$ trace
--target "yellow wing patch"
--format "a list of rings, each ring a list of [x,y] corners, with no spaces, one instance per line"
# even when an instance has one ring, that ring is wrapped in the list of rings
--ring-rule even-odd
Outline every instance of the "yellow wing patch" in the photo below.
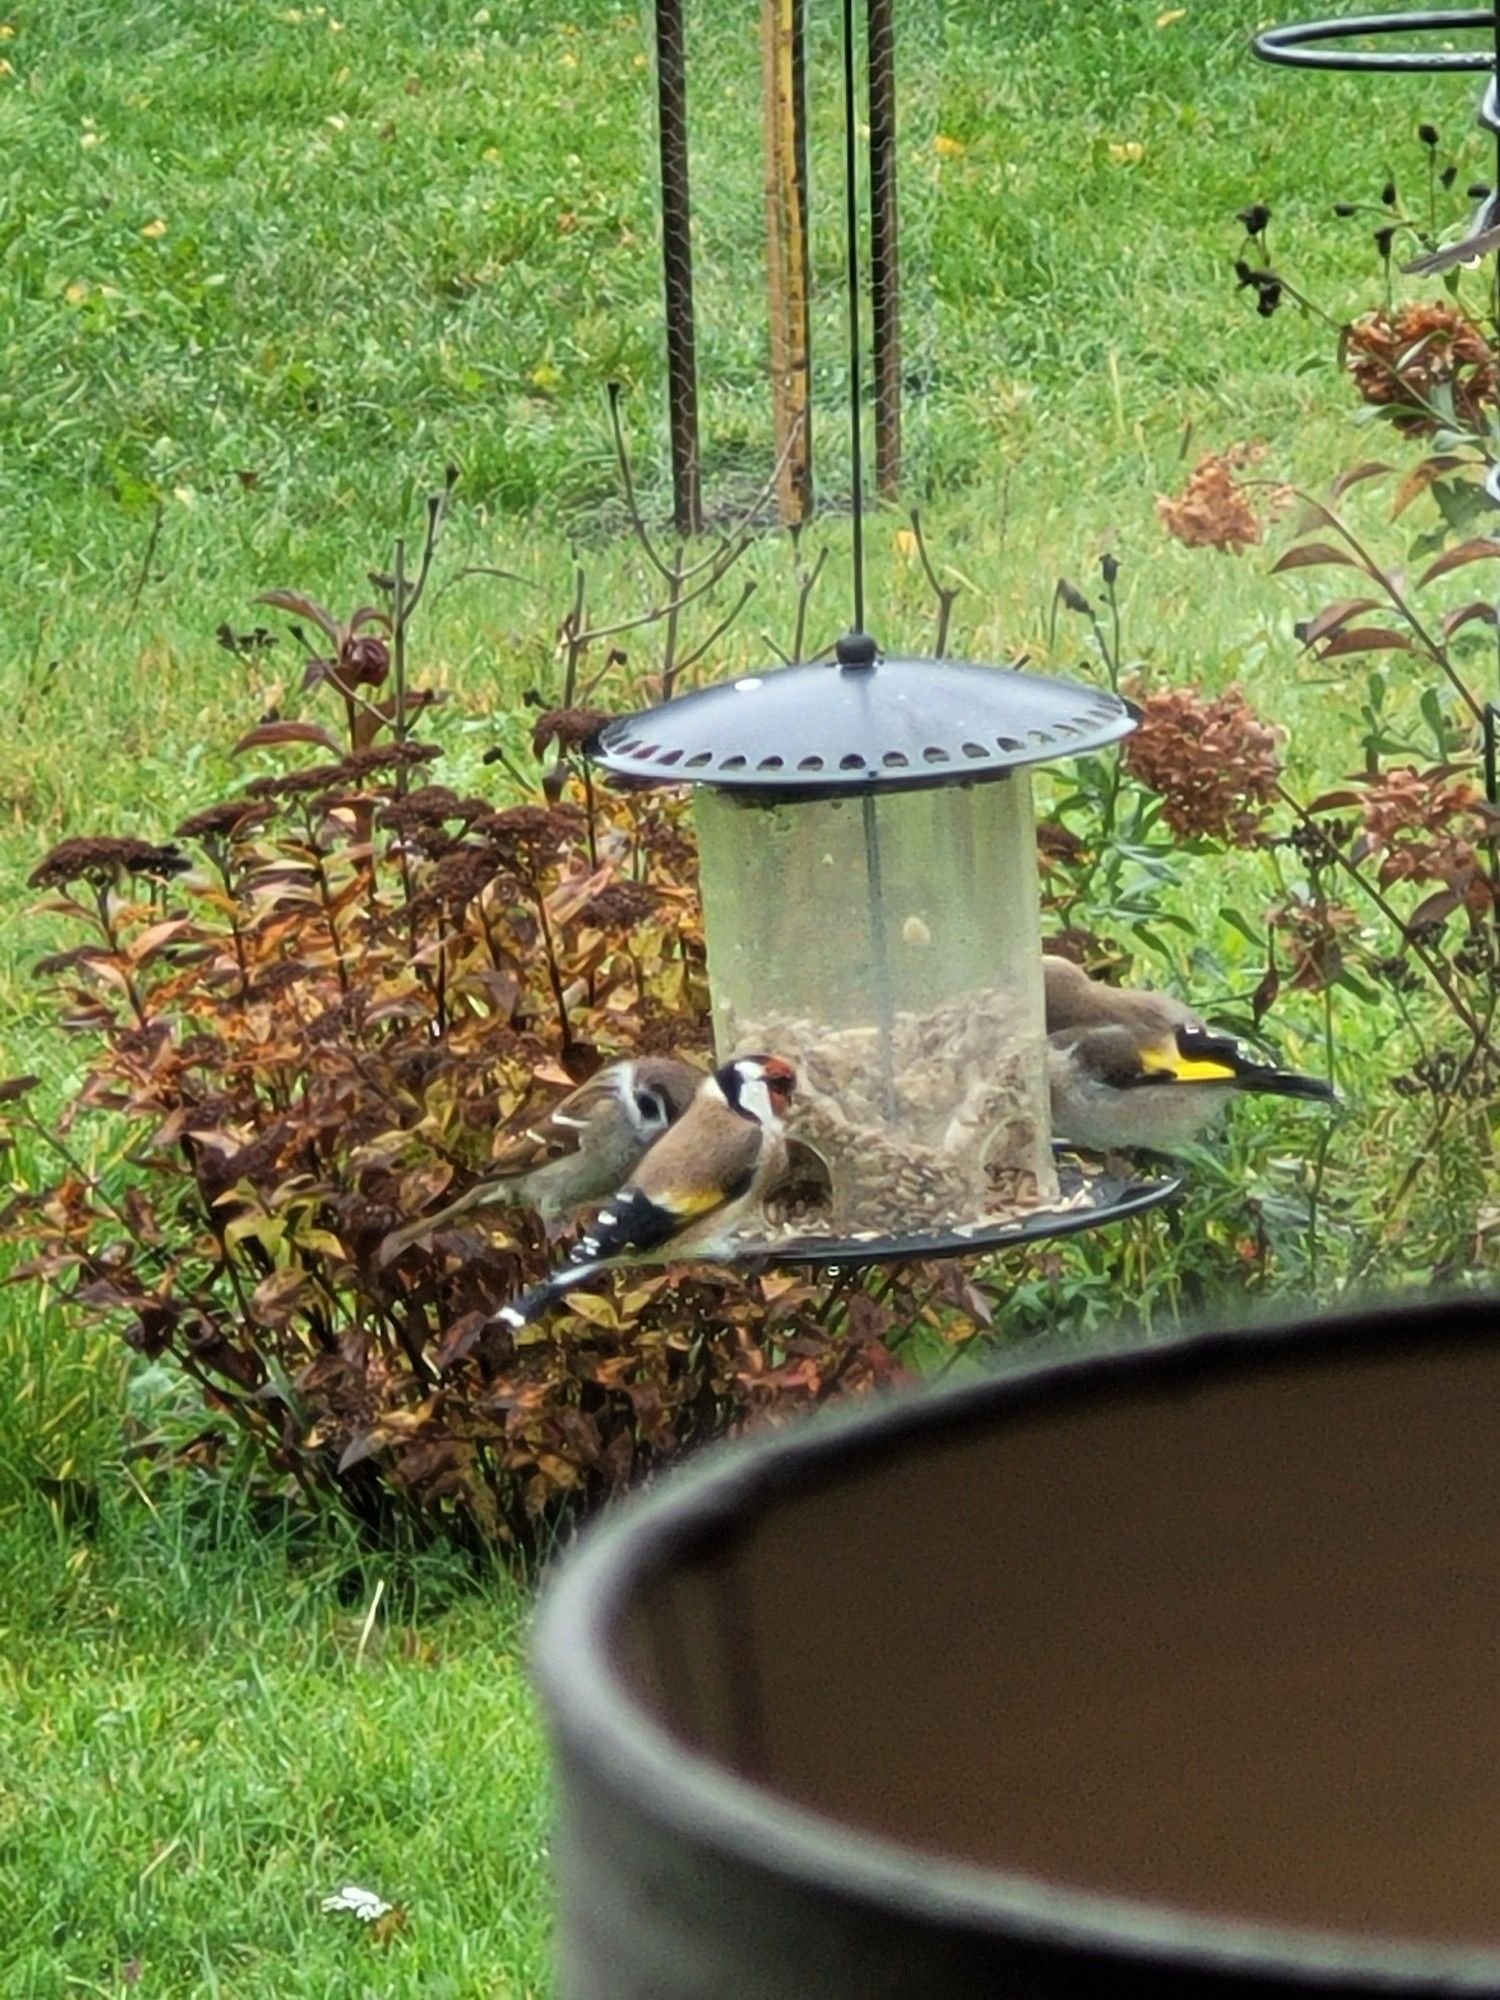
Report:
[[[725,1199],[724,1191],[717,1188],[699,1188],[691,1190],[673,1189],[651,1199],[675,1217],[688,1218],[700,1216],[722,1205]]]
[[[1141,1048],[1140,1060],[1143,1070],[1152,1075],[1168,1075],[1176,1082],[1233,1082],[1238,1072],[1227,1063],[1211,1059],[1186,1059],[1173,1043],[1165,1043]]]

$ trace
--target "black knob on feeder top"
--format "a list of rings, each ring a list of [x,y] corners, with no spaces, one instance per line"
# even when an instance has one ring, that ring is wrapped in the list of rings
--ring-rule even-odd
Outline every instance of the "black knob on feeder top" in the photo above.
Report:
[[[836,642],[835,655],[840,668],[867,670],[875,666],[880,650],[876,641],[872,636],[860,630],[854,630],[845,634]]]

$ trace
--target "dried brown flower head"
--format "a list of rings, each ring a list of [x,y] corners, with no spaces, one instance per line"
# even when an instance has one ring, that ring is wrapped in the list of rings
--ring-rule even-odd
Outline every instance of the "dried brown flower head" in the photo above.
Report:
[[[1157,496],[1156,509],[1159,520],[1173,538],[1190,547],[1213,547],[1227,553],[1239,553],[1263,540],[1263,527],[1244,489],[1233,476],[1264,453],[1261,447],[1236,446],[1223,453],[1211,453],[1200,459],[1178,497]]]
[[[28,878],[29,885],[36,888],[62,888],[83,880],[97,887],[108,887],[124,875],[157,878],[180,874],[192,864],[176,848],[123,837],[77,837],[63,841],[50,852]]]
[[[431,892],[441,904],[451,909],[461,908],[478,896],[495,880],[498,872],[494,850],[485,848],[460,847],[438,859],[431,876]]]
[[[1280,778],[1279,731],[1257,718],[1238,688],[1211,699],[1192,689],[1166,690],[1141,698],[1142,718],[1138,730],[1125,740],[1123,763],[1132,776],[1162,797],[1164,816],[1174,833],[1183,838],[1208,837],[1243,846],[1253,845]]]
[[[1483,802],[1475,786],[1464,778],[1454,779],[1444,767],[1421,771],[1412,766],[1391,767],[1364,793],[1361,853],[1378,853],[1380,883],[1436,881],[1459,887],[1474,881],[1478,863],[1475,842],[1481,832]]]
[[[568,807],[520,805],[490,814],[474,823],[473,831],[491,843],[495,851],[508,862],[526,854],[534,862],[544,856],[560,856],[581,834],[584,820],[576,811]]]
[[[1303,902],[1289,898],[1272,906],[1268,912],[1271,927],[1284,939],[1290,963],[1289,987],[1294,990],[1322,991],[1340,977],[1344,964],[1344,939],[1358,928],[1357,912],[1345,904],[1329,900]]]
[[[1447,302],[1427,301],[1404,306],[1393,316],[1382,308],[1351,324],[1346,335],[1346,363],[1365,402],[1376,406],[1410,405],[1392,417],[1399,430],[1419,436],[1436,430],[1446,419],[1432,406],[1439,390],[1451,391],[1454,415],[1460,424],[1482,430],[1488,412],[1500,407],[1500,379],[1495,352],[1478,326]]]
[[[656,913],[660,906],[660,896],[646,885],[633,882],[617,882],[603,889],[585,905],[583,913],[585,921],[601,929],[625,929]]]
[[[381,825],[406,832],[442,829],[455,822],[465,827],[492,811],[490,802],[474,797],[460,797],[449,786],[432,784],[420,787],[383,807],[378,817]]]
[[[245,835],[263,825],[271,812],[266,802],[253,800],[247,797],[242,800],[229,800],[189,816],[175,830],[176,838],[213,840]]]
[[[555,742],[561,750],[576,750],[588,743],[611,718],[608,712],[585,707],[547,709],[540,714],[533,728],[532,747],[534,755],[540,758],[549,746]]]
[[[432,761],[442,754],[439,745],[409,741],[369,746],[354,750],[337,762],[255,779],[246,788],[246,795],[258,800],[338,793],[340,788],[353,789],[384,773],[413,768]]]

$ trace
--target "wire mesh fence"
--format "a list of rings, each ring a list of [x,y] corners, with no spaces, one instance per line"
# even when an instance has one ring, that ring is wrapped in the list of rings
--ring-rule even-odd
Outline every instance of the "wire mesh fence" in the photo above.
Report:
[[[843,194],[840,10],[833,0],[772,0],[730,8],[711,0],[659,0],[642,25],[655,75],[658,124],[642,169],[661,178],[662,376],[634,400],[628,415],[647,499],[655,441],[661,486],[670,475],[672,498],[659,497],[679,529],[728,519],[775,473],[770,511],[782,524],[803,524],[818,510],[846,511],[850,504],[849,397]],[[918,497],[924,479],[935,326],[931,260],[946,33],[941,0],[867,0],[860,0],[858,158],[864,371],[860,407],[873,443],[873,490],[884,502]],[[696,511],[685,495],[696,476]]]

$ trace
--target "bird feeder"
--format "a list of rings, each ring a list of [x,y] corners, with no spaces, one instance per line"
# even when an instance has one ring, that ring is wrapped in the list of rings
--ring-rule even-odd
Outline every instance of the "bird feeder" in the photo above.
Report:
[[[859,631],[840,641],[833,664],[808,662],[738,678],[606,725],[592,749],[600,766],[631,779],[693,785],[716,1057],[770,1051],[795,1061],[800,1079],[789,1122],[794,1170],[786,1195],[769,1203],[764,1237],[746,1246],[818,1257],[911,1253],[1098,1219],[1099,1188],[1059,1187],[1049,1132],[1035,825],[1028,766],[1102,748],[1134,727],[1129,706],[1111,692],[1007,669],[955,661],[885,656]]]
[[[831,662],[802,662],[707,688],[604,726],[590,752],[603,768],[636,781],[693,785],[716,1056],[772,1052],[795,1062],[799,1079],[789,1119],[793,1174],[743,1240],[743,1255],[831,1263],[954,1252],[1029,1235],[1061,1235],[1166,1199],[1176,1182],[1131,1183],[1074,1169],[1060,1182],[1050,1140],[1035,830],[1028,766],[1104,748],[1135,726],[1130,707],[1111,692],[982,664],[884,655],[865,629],[855,0],[843,0],[844,246],[847,265],[852,624]]]

